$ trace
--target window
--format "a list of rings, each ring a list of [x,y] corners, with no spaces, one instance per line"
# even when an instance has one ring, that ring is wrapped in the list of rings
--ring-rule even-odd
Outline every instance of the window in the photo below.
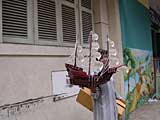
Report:
[[[27,5],[32,1],[28,0],[2,0],[2,31],[3,41],[5,42],[9,42],[26,43],[31,43],[32,39],[33,39],[32,34],[33,34],[32,30],[31,25],[29,22],[31,18],[30,17],[31,13],[30,15],[29,8],[31,8]]]
[[[75,9],[72,7],[67,6],[63,4],[62,5],[62,23],[63,37],[63,41],[65,42],[69,41],[67,42],[73,42],[73,44],[76,40],[76,22],[75,17],[76,19],[75,14]]]
[[[57,39],[56,36],[57,36],[56,31],[56,17],[55,2],[51,0],[38,0],[38,29],[39,39],[55,40]]]
[[[56,2],[52,0],[37,0],[36,6],[37,8],[37,16],[35,16],[37,21],[37,27],[36,25],[37,30],[36,32],[38,33],[36,37],[37,37],[37,43],[46,44],[51,44],[55,42],[57,42],[57,34],[56,30],[57,32],[56,16]]]
[[[91,4],[91,0],[82,0],[81,3],[81,15],[82,19],[81,17],[82,22],[82,26],[83,36],[83,43],[88,43],[88,35],[89,33],[92,29],[92,17]]]
[[[5,1],[3,0],[2,3],[2,20],[3,36],[12,36],[10,37],[14,36],[27,38],[27,22],[28,24],[27,19],[27,1],[25,0],[14,2],[16,1],[7,0],[9,1],[5,0]]]
[[[82,43],[88,43],[88,40],[87,42],[89,32],[92,30],[92,17],[91,0],[1,0],[0,7],[0,16],[2,16],[0,22],[0,33],[2,41],[2,42],[17,43],[33,44],[52,45],[57,45],[68,46],[73,45],[76,41],[77,37],[80,36],[81,42]]]

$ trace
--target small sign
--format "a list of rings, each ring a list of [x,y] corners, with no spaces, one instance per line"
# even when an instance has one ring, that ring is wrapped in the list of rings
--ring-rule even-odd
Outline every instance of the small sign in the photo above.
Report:
[[[67,77],[68,75],[67,71],[53,71],[52,74],[52,91],[54,96],[56,97],[55,100],[63,99],[63,98],[72,96],[77,95],[80,89],[78,86],[74,86],[69,84],[68,81]]]

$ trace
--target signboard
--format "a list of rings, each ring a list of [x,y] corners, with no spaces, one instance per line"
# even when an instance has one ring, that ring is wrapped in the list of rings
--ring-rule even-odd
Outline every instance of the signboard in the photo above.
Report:
[[[74,86],[70,85],[67,81],[67,77],[66,76],[68,75],[67,71],[53,71],[52,74],[52,92],[55,97],[55,101],[61,99],[72,96],[77,95],[80,89],[78,86]]]

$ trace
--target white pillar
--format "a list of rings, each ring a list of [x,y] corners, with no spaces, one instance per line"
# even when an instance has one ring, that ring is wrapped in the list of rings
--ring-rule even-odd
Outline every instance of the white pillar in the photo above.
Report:
[[[107,1],[105,0],[93,0],[93,8],[94,18],[94,22],[95,32],[98,33],[99,37],[99,41],[101,49],[102,48],[106,48],[107,46],[106,42],[105,41],[107,40],[108,30],[109,29],[108,26],[109,28],[108,24],[109,26],[108,20],[107,5]]]
[[[109,26],[109,35],[110,39],[114,41],[115,43],[116,48],[118,53],[118,58],[119,58],[121,63],[123,63],[123,54],[122,45],[121,34],[120,21],[119,6],[119,1],[117,0],[107,0],[108,6],[108,14],[109,18],[108,16]],[[117,72],[115,76],[116,82],[116,88],[119,92],[121,95],[122,96],[124,97],[124,79],[123,72],[121,69],[118,73]]]
[[[115,43],[116,48],[118,52],[118,56],[120,60],[121,63],[123,63],[123,56],[122,43],[121,36],[120,23],[119,6],[118,0],[93,0],[93,8],[94,20],[95,32],[98,33],[99,37],[99,39],[100,47],[106,49],[107,45],[106,43],[107,35],[109,35],[110,39],[114,41]],[[123,71],[119,71],[121,72],[116,73],[115,77],[116,81],[116,87],[117,91],[120,91],[120,93],[123,97],[124,95],[124,80]]]

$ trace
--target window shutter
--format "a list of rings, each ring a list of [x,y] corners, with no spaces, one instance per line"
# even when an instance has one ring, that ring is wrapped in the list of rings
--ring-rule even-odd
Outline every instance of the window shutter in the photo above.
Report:
[[[65,0],[72,3],[74,3],[74,0]]]
[[[52,41],[56,41],[57,39],[56,24],[56,8],[55,1],[51,0],[38,0],[38,29],[39,39],[47,40]]]
[[[82,6],[86,8],[91,9],[91,0],[82,0],[81,3]]]
[[[92,29],[92,17],[91,4],[91,0],[83,0],[81,1],[82,11],[81,10],[82,18],[82,24],[83,38],[83,43],[88,43],[88,37],[89,33]]]
[[[62,5],[62,23],[63,37],[63,41],[66,42],[75,42],[76,40],[76,26],[75,13],[75,9],[71,7],[67,6],[63,4]]]
[[[82,20],[83,34],[83,41],[84,43],[88,43],[88,37],[89,33],[92,29],[92,18],[91,13],[88,13],[84,11],[82,11]]]
[[[2,29],[3,37],[25,37],[26,39],[27,35],[27,0],[2,0]]]

